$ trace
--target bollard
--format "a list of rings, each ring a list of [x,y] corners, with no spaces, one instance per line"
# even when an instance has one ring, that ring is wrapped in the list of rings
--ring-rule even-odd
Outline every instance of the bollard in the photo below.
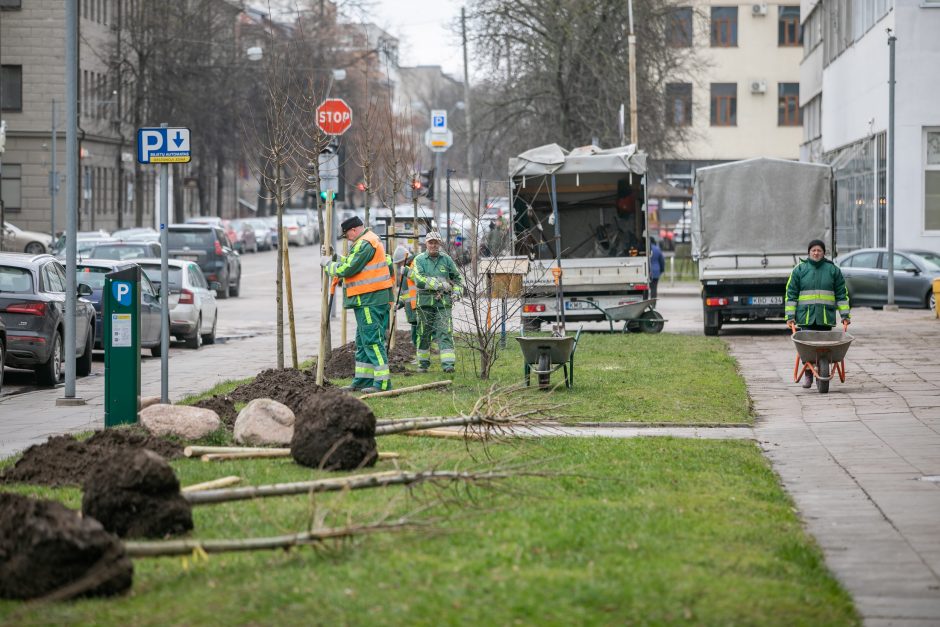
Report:
[[[935,317],[940,319],[940,278],[933,279],[932,289],[934,297],[935,303]]]

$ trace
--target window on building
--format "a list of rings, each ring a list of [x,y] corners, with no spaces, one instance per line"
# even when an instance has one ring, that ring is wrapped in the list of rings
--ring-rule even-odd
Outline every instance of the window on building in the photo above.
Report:
[[[22,8],[22,4],[21,0],[0,0],[0,10],[14,10]]]
[[[4,210],[8,212],[17,212],[21,211],[22,198],[21,197],[21,165],[2,163],[2,185],[0,185],[0,195],[4,204]]]
[[[676,83],[666,85],[667,115],[667,124],[674,127],[687,126],[691,126],[692,122],[692,83]]]
[[[806,56],[822,42],[823,11],[818,3],[812,8],[803,25],[802,34],[804,58]]]
[[[2,101],[0,105],[3,111],[22,111],[22,65],[4,65],[0,67],[0,90],[2,90]]]
[[[778,16],[778,46],[797,46],[802,45],[803,36],[800,21],[800,10],[799,6],[780,6]]]
[[[711,83],[711,104],[710,121],[712,126],[736,126],[736,103],[737,83]]]
[[[802,117],[800,113],[799,100],[799,83],[778,83],[778,126],[800,126],[802,122]]]
[[[738,7],[711,7],[711,47],[733,47],[737,46]]]
[[[803,142],[809,142],[821,137],[821,112],[822,96],[819,94],[806,103],[802,109],[801,114],[803,117]]]
[[[676,7],[672,12],[668,19],[667,26],[667,44],[673,47],[692,47],[693,43],[693,12],[691,7]]]
[[[925,196],[924,229],[930,231],[940,231],[940,129],[926,131],[925,186]]]

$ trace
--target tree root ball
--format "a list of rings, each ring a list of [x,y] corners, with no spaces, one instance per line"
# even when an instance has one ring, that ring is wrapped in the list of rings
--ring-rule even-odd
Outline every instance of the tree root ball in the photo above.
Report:
[[[309,467],[331,470],[351,470],[374,465],[378,456],[375,438],[376,419],[372,411],[366,404],[346,393],[336,389],[328,389],[307,398],[297,412],[290,449],[293,459],[299,464]]]
[[[0,494],[0,597],[14,599],[30,599],[44,596],[71,584],[82,583],[75,591],[75,595],[99,596],[119,594],[129,589],[132,583],[133,566],[118,538],[107,532],[96,519],[85,517],[55,501],[34,499],[15,494]]]
[[[157,538],[184,533],[193,528],[191,508],[181,495],[179,483],[171,467],[163,458],[146,449],[124,449],[101,461],[92,468],[83,486],[82,512],[100,521],[104,528],[121,537],[134,537]]]

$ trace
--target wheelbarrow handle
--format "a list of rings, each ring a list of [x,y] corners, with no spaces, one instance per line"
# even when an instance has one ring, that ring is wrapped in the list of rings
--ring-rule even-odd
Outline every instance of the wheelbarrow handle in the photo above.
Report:
[[[847,332],[848,327],[850,323],[850,319],[842,319],[841,321],[843,328],[843,332]]]
[[[792,320],[787,320],[787,325],[791,331],[791,335],[795,334],[797,331],[797,326],[794,320],[790,319]]]

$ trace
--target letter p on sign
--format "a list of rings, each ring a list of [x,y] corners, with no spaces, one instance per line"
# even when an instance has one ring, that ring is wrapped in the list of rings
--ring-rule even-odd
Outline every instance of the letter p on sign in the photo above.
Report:
[[[116,281],[112,283],[112,293],[115,300],[118,304],[125,307],[131,305],[131,283],[123,281]]]

